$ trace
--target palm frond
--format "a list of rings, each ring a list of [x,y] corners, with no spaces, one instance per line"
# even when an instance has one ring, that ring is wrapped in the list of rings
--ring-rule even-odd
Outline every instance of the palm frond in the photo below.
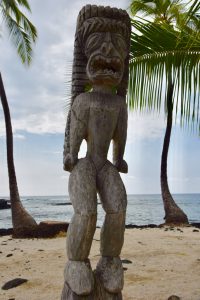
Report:
[[[16,0],[21,7],[23,6],[24,7],[30,12],[31,12],[31,9],[29,4],[27,0]]]
[[[18,6],[20,5],[21,7],[25,7],[30,13],[31,11],[30,6],[27,0],[1,0],[1,3],[0,4],[8,9],[10,9],[12,11],[18,10]]]
[[[37,35],[37,31],[35,27],[21,11],[20,15],[20,19],[19,17],[17,24],[18,23],[30,37],[30,39],[34,42],[36,41]]]
[[[12,18],[4,11],[3,12],[3,19],[9,29],[10,37],[13,43],[17,50],[19,56],[22,62],[29,65],[31,63],[32,57],[32,49],[30,36],[23,30],[23,28],[18,25],[16,21]]]
[[[9,31],[10,37],[13,43],[17,50],[19,56],[22,62],[23,63],[28,65],[31,64],[33,51],[32,50],[32,44],[35,43],[37,36],[37,31],[35,27],[22,12],[19,8],[18,5],[24,6],[30,12],[30,7],[27,0],[2,0],[0,4],[0,11],[2,15],[4,23],[5,23]]]
[[[199,115],[200,117],[200,35],[193,36],[189,35],[187,31],[178,32],[169,26],[163,26],[149,22],[145,23],[133,20],[133,28],[137,29],[137,33],[133,31],[131,37],[131,50],[130,71],[128,97],[128,101],[130,109],[136,109],[160,110],[164,95],[166,112],[167,113],[166,93],[169,74],[172,74],[172,81],[174,85],[173,103],[176,116],[180,116],[180,121],[182,125],[187,125],[194,124],[198,129],[200,125]]]
[[[190,8],[187,14],[186,13],[185,24],[187,24],[195,15],[196,17],[199,13],[200,8],[200,4],[199,0],[194,0],[192,4],[191,3]],[[190,0],[189,3],[191,2]]]
[[[136,0],[131,3],[130,8],[132,15],[135,16],[139,11],[144,17],[147,16],[154,16],[155,14],[155,4],[150,1],[142,0],[144,1],[138,0]]]

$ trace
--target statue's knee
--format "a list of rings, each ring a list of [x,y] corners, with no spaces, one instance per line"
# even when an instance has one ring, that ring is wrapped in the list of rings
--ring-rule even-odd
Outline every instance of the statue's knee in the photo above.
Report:
[[[109,228],[109,230],[115,229],[118,230],[118,228],[123,229],[123,231],[125,226],[126,212],[124,211],[120,211],[117,213],[106,213],[104,225],[110,227],[110,224],[112,224],[112,229]]]
[[[87,229],[96,227],[97,215],[97,213],[91,212],[87,213],[75,213],[71,220],[70,227],[73,227],[78,226],[77,228],[83,229],[84,231],[85,227]]]
[[[94,233],[96,229],[97,214],[79,214],[75,213],[72,219],[68,230],[67,239],[67,250],[69,260],[84,261],[89,255]]]
[[[120,212],[118,213],[107,213],[105,219],[104,224],[101,231],[101,244],[100,251],[103,256],[109,256],[114,257],[119,256],[123,245],[124,240],[125,222],[125,216],[126,218],[125,212]]]
[[[121,190],[121,193],[114,193],[109,196],[105,197],[101,197],[102,204],[104,209],[107,214],[112,214],[116,215],[119,214],[123,214],[126,212],[127,202],[127,196],[125,191]]]
[[[127,203],[127,197],[124,185],[118,172],[116,168],[108,161],[101,171],[99,173],[97,178],[97,182],[98,190],[103,207],[107,214],[108,213],[118,213],[126,211]]]

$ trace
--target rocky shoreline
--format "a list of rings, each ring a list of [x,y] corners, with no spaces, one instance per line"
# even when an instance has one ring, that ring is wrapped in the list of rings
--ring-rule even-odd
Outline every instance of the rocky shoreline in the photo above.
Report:
[[[37,237],[40,238],[51,237],[55,236],[61,232],[66,232],[68,228],[69,224],[66,222],[48,221],[44,221],[39,223],[38,228],[38,232]],[[166,230],[173,230],[177,227],[181,227],[176,225],[172,226],[168,226],[164,224],[156,225],[157,224],[140,225],[130,224],[125,225],[126,229],[140,229],[157,228],[161,228],[166,227]],[[12,235],[13,233],[13,228],[0,228],[0,236],[5,236]],[[200,223],[190,223],[187,227],[194,227],[200,229]],[[97,226],[97,228],[101,228],[99,227]]]
[[[67,232],[67,230],[69,225],[70,224],[66,222],[52,221],[42,221],[44,222],[40,222],[34,230],[29,232],[19,232],[18,234],[14,233],[13,228],[7,228],[9,229],[3,228],[1,228],[0,231],[0,236],[4,236],[13,235],[14,237],[21,238],[49,238],[54,237],[60,233],[61,232]]]

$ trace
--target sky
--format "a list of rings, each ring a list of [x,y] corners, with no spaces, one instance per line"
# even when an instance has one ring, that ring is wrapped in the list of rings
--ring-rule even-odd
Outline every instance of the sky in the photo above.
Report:
[[[14,138],[14,157],[20,195],[67,195],[69,173],[63,171],[62,158],[64,135],[66,120],[66,106],[67,82],[73,55],[73,49],[76,20],[79,10],[89,1],[81,0],[68,1],[60,0],[56,2],[52,0],[29,0],[33,15],[26,14],[38,29],[38,38],[31,67],[27,68],[22,65],[10,40],[7,31],[3,28],[0,40],[0,68],[4,82],[12,118]],[[157,113],[148,114],[136,112],[129,112],[128,131],[125,158],[129,167],[129,173],[121,175],[128,194],[154,194],[160,193],[160,163],[166,120],[162,110],[159,116]],[[200,142],[198,135],[181,129],[177,123],[173,128],[169,153],[168,166],[168,176],[171,193],[200,193],[200,162],[199,158]],[[0,106],[0,196],[9,196],[9,191],[6,158],[6,145],[3,112]],[[130,1],[126,0],[90,0],[88,3],[128,9]],[[86,147],[83,143],[80,153],[80,157],[84,156]]]

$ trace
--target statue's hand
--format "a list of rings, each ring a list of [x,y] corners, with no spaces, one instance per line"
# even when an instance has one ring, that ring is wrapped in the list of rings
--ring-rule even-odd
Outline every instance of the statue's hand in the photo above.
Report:
[[[125,160],[121,159],[123,160],[116,161],[114,164],[118,171],[119,172],[124,173],[128,173],[128,166]]]
[[[78,161],[78,158],[69,153],[65,154],[64,153],[63,164],[63,168],[66,172],[67,171],[71,172],[74,167]]]

